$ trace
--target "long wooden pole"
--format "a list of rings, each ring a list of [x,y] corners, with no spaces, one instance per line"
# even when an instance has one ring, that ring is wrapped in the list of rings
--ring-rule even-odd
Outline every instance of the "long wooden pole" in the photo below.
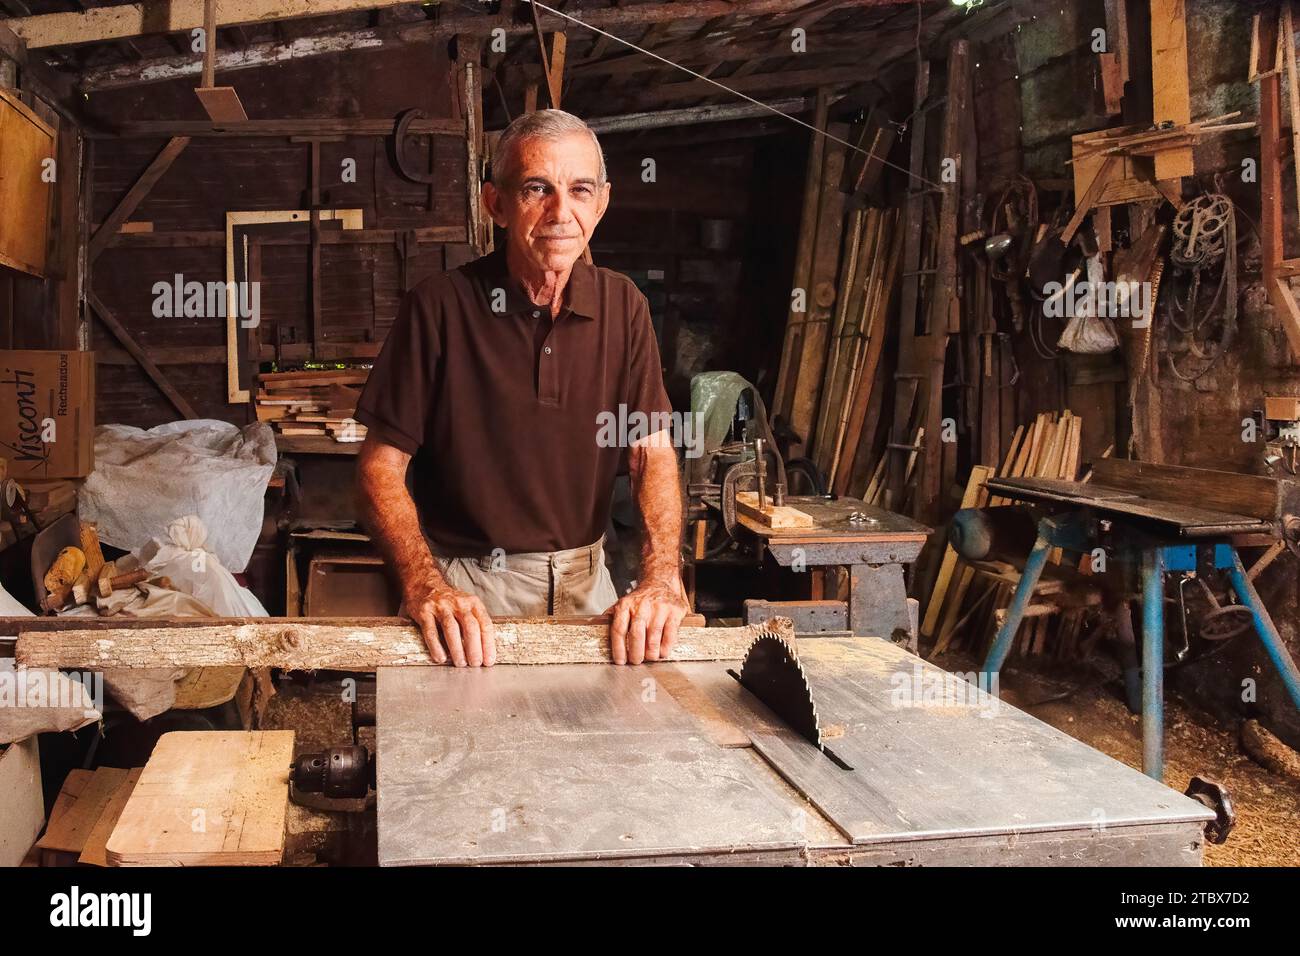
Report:
[[[411,624],[367,622],[303,623],[302,619],[253,619],[244,623],[190,626],[91,628],[76,630],[24,630],[19,633],[14,657],[22,666],[85,670],[223,666],[274,667],[290,670],[332,669],[367,672],[383,666],[433,665],[417,627]],[[611,663],[608,625],[496,621],[497,664]],[[740,660],[758,637],[771,632],[793,642],[793,626],[788,619],[775,618],[763,624],[740,627],[680,627],[670,660]]]

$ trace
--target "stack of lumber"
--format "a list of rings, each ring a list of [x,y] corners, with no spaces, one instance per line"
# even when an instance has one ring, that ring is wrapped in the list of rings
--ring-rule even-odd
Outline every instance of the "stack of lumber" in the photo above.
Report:
[[[76,510],[78,483],[70,479],[24,479],[21,484],[27,496],[28,507],[43,525],[48,523],[58,517]]]
[[[259,386],[254,401],[258,420],[270,423],[283,436],[329,438],[342,443],[363,441],[367,430],[353,418],[361,387],[366,383],[368,369],[358,369],[335,369],[266,373],[259,374]]]
[[[105,846],[141,774],[141,768],[127,769],[101,767],[94,770],[72,769],[63,784],[51,812],[46,830],[34,848],[38,853],[37,863],[44,866],[60,866],[78,864],[108,866]]]
[[[948,546],[919,630],[922,637],[935,640],[931,656],[940,654],[978,632],[991,640],[1020,578],[1017,569],[997,562],[982,562],[979,569],[964,562]],[[995,475],[1076,480],[1079,473],[1082,419],[1068,411],[1043,413],[1030,425],[1017,427],[1000,470],[991,466],[973,467],[962,501],[962,507],[998,506],[1012,503],[1001,497],[990,497],[983,484]],[[1084,616],[1077,608],[1056,616],[1051,600],[1039,600],[1055,587],[1045,576],[1037,589],[1032,607],[1021,626],[1016,648],[1040,654],[1046,648],[1050,618],[1059,616],[1057,652],[1068,650],[1077,640]],[[1058,564],[1061,556],[1055,551],[1050,559]]]
[[[19,483],[27,496],[27,505],[39,525],[44,528],[63,515],[75,512],[77,507],[77,493],[79,482],[71,479],[24,479]],[[21,533],[8,521],[0,521],[0,550],[16,542]],[[20,524],[22,537],[32,533],[24,524]]]
[[[898,211],[871,208],[853,213],[846,231],[838,294],[821,384],[811,455],[831,487],[843,492],[856,457],[867,416],[870,396],[879,371],[892,295],[897,283],[902,235]]]

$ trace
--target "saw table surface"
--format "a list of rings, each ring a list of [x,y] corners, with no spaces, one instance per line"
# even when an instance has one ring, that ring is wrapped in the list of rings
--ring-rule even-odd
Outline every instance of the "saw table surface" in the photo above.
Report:
[[[1203,824],[1212,814],[1199,804],[965,683],[968,703],[937,703],[925,696],[946,673],[889,643],[875,638],[806,638],[797,644],[833,759],[787,728],[731,676],[736,662],[659,663],[635,668],[593,664],[451,668],[381,668],[378,673],[377,732],[379,859],[382,865],[619,862],[1200,864]],[[904,707],[900,694],[931,703]]]
[[[764,538],[823,540],[892,540],[924,543],[930,529],[906,516],[871,505],[859,499],[847,497],[790,496],[785,499],[785,504],[805,514],[812,519],[812,526],[803,528],[771,528],[743,514],[738,514],[738,521],[749,530]],[[861,515],[866,521],[851,521],[853,515]]]
[[[1250,515],[1217,510],[1181,502],[1165,500],[1126,489],[1108,487],[1098,483],[1036,478],[990,478],[985,485],[991,493],[1014,499],[1089,508],[1101,514],[1160,526],[1188,538],[1221,536],[1225,534],[1269,533],[1272,529],[1272,523]]]

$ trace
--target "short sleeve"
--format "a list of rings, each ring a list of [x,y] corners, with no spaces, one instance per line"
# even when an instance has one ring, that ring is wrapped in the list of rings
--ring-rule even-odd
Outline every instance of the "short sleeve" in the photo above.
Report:
[[[660,353],[647,301],[642,293],[633,286],[630,292],[633,300],[630,308],[628,389],[627,402],[629,412],[638,411],[650,414],[658,412],[669,413],[672,409],[665,390]]]
[[[422,284],[406,294],[402,300],[397,318],[372,369],[357,406],[356,418],[381,440],[413,456],[424,443],[441,352],[433,298]]]

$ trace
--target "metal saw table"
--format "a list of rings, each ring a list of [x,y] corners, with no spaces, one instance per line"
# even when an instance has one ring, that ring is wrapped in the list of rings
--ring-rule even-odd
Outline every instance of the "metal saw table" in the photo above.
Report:
[[[731,675],[738,662],[660,663],[631,668],[599,664],[499,665],[495,668],[389,667],[377,671],[377,767],[379,860],[382,865],[618,863],[1199,865],[1205,824],[1213,816],[1205,807],[967,684],[967,703],[906,706],[901,693],[925,702],[921,688],[953,677],[888,642],[874,638],[811,638],[798,641],[799,660],[808,676],[832,758],[786,726]]]

